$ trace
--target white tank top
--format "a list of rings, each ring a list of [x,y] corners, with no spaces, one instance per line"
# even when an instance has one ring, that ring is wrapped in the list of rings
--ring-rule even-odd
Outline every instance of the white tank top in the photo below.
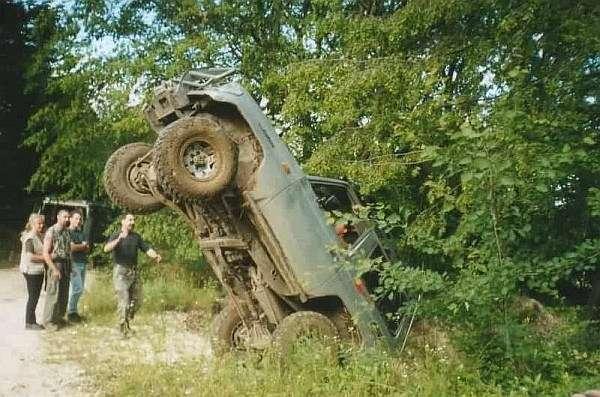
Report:
[[[35,255],[41,255],[43,252],[43,244],[41,240],[38,235],[34,232],[30,232],[23,235],[21,240],[22,244],[21,256],[20,261],[20,272],[28,274],[42,274],[44,271],[44,263],[40,262],[31,262],[31,253],[26,252],[26,241],[31,239],[33,246]]]

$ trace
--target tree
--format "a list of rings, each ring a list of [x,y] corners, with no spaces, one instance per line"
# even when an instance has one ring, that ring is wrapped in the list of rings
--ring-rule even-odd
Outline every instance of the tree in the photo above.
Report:
[[[28,10],[21,3],[9,1],[0,3],[0,58],[1,71],[0,76],[0,157],[4,164],[0,172],[0,205],[19,209],[8,212],[2,216],[6,220],[15,218],[20,223],[24,217],[24,213],[18,204],[22,203],[27,182],[34,168],[35,156],[29,151],[23,149],[20,145],[25,130],[27,118],[31,111],[34,97],[25,91],[26,78],[24,71],[35,46],[30,37],[30,25],[36,10]]]
[[[28,140],[44,157],[31,184],[67,193],[103,196],[97,176],[110,152],[126,142],[155,139],[141,117],[140,104],[135,104],[158,80],[175,77],[192,67],[237,66],[243,81],[281,128],[283,136],[308,172],[360,182],[361,192],[377,205],[380,219],[390,226],[389,238],[396,243],[402,262],[388,267],[388,293],[404,283],[408,273],[396,271],[400,265],[416,268],[444,282],[437,295],[424,300],[422,311],[462,324],[475,335],[491,339],[487,363],[511,363],[515,356],[511,342],[514,296],[530,293],[551,304],[565,297],[575,303],[579,294],[589,294],[597,270],[600,245],[599,141],[600,7],[596,1],[495,0],[329,1],[132,1],[116,5],[111,2],[85,0],[63,13],[62,34],[53,44],[57,61],[47,89],[47,104],[30,121],[32,135]],[[112,50],[102,55],[93,47],[109,40]],[[49,167],[66,161],[78,167]],[[530,365],[535,372],[543,359]]]

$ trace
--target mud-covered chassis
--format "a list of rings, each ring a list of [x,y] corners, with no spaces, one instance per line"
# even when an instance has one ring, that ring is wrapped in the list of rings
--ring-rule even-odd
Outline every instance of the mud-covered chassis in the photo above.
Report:
[[[135,213],[153,212],[165,205],[178,211],[192,226],[203,254],[227,292],[227,304],[215,321],[215,337],[222,346],[262,348],[273,341],[284,345],[308,328],[327,335],[358,339],[370,345],[379,337],[389,341],[389,335],[382,317],[364,289],[354,288],[355,274],[341,267],[331,249],[339,241],[325,220],[309,181],[250,95],[236,83],[214,84],[228,75],[228,70],[213,70],[209,72],[189,72],[177,84],[167,83],[158,90],[155,98],[146,110],[146,117],[159,136],[154,145],[135,143],[122,147],[112,155],[106,165],[104,179],[106,191],[114,202]],[[372,231],[365,239],[369,255],[381,245]]]

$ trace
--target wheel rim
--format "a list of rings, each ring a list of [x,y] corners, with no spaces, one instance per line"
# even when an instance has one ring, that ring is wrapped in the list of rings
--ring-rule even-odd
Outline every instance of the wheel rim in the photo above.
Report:
[[[182,152],[181,159],[184,167],[194,179],[201,181],[207,180],[213,178],[219,169],[218,157],[211,145],[203,141],[193,141],[184,147]]]
[[[230,344],[234,349],[238,350],[242,350],[248,345],[248,341],[250,336],[249,331],[241,321],[232,331],[230,338]]]
[[[152,195],[151,190],[147,181],[145,171],[151,165],[147,164],[149,163],[137,161],[130,165],[127,171],[127,179],[132,189],[139,193],[143,195]]]

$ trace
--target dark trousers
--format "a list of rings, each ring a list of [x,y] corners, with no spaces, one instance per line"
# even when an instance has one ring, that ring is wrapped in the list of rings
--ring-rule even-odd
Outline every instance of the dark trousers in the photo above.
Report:
[[[28,300],[26,306],[26,311],[25,320],[26,324],[36,324],[36,316],[35,312],[38,302],[43,282],[44,276],[43,274],[24,274],[27,286],[28,296]]]
[[[62,273],[62,276],[59,282],[58,299],[54,309],[53,315],[53,319],[56,320],[63,319],[66,313],[67,306],[68,302],[70,282],[71,266],[70,262],[63,262],[59,264],[57,263]]]

